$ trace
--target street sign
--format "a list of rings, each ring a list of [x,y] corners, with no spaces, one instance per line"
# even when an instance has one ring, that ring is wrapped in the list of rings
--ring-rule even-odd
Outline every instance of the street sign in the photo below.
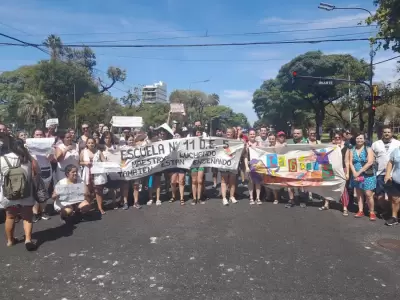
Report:
[[[321,85],[333,85],[334,83],[333,81],[329,80],[322,80],[318,81],[318,84]]]

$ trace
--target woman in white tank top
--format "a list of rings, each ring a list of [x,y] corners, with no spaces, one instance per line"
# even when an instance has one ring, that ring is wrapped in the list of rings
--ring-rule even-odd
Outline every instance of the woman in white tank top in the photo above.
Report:
[[[65,172],[65,167],[70,164],[75,165],[79,170],[79,153],[77,144],[72,144],[72,138],[70,133],[66,133],[64,136],[60,136],[61,143],[56,146],[55,157],[57,161],[57,168],[55,174],[56,183],[57,182],[66,177]]]
[[[106,174],[101,174],[91,175],[91,169],[93,162],[98,162],[106,160],[101,151],[97,150],[96,147],[95,140],[92,138],[87,138],[86,143],[86,148],[81,151],[80,156],[80,165],[83,166],[82,179],[85,185],[86,189],[85,193],[88,195],[91,195],[93,190],[94,190],[98,207],[101,214],[105,214],[103,207],[103,193],[104,185],[107,181]]]

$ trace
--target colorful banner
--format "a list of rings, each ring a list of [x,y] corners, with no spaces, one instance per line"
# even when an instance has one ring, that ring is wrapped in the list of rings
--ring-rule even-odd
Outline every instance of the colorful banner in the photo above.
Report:
[[[334,145],[321,144],[317,145],[301,144],[280,147],[260,148],[250,148],[250,175],[255,182],[262,183],[272,188],[286,187],[303,188],[304,191],[312,192],[330,200],[339,201],[345,186],[346,181],[342,163],[342,158],[341,149]]]
[[[113,154],[108,156],[108,162],[94,162],[91,171],[92,174],[108,173],[112,180],[128,180],[140,178],[159,172],[171,169],[178,168],[187,169],[203,167],[213,167],[222,170],[237,170],[244,147],[244,143],[240,141],[220,138],[206,138],[195,137],[189,138],[167,140],[153,143],[145,146],[129,148],[123,148],[123,150],[118,150]]]

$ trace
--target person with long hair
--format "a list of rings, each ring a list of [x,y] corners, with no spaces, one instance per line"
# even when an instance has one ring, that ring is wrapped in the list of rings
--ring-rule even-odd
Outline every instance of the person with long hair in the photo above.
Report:
[[[221,192],[223,200],[223,205],[227,206],[228,204],[229,206],[229,201],[234,204],[236,204],[237,200],[235,199],[236,181],[237,170],[220,170],[221,172]],[[234,128],[228,128],[226,131],[226,138],[229,139],[235,140],[236,139],[235,132],[236,132]],[[227,186],[229,186],[229,193],[230,197],[228,202],[227,195]]]
[[[25,236],[25,246],[28,251],[33,251],[37,248],[31,238],[33,225],[32,221],[33,215],[33,206],[35,203],[32,187],[28,187],[30,190],[30,195],[21,199],[10,200],[6,198],[3,191],[5,187],[2,185],[0,188],[0,208],[4,208],[6,212],[5,231],[7,239],[7,246],[10,247],[14,245],[19,241],[14,237],[15,227],[15,220],[18,215],[20,215],[23,221],[24,232]],[[32,183],[33,178],[38,174],[39,170],[37,163],[31,156],[26,148],[22,139],[12,139],[9,135],[1,133],[0,140],[2,143],[0,159],[0,170],[1,182],[4,182],[4,178],[10,170],[12,168],[20,167],[25,174],[28,183]]]
[[[87,213],[90,209],[90,202],[86,199],[77,199],[74,201],[66,200],[63,195],[58,195],[56,191],[58,186],[73,184],[77,184],[82,182],[78,174],[79,169],[74,165],[70,164],[65,167],[65,178],[64,178],[58,182],[53,193],[52,197],[55,201],[54,206],[56,211],[60,211],[60,217],[63,222],[68,223],[71,221],[71,217],[76,216],[78,217],[77,221],[80,221],[82,217],[82,214]],[[86,198],[88,197],[87,193],[85,197]]]
[[[369,210],[369,217],[371,221],[376,221],[376,215],[374,209],[374,191],[376,187],[376,175],[373,167],[374,161],[374,154],[371,148],[366,145],[365,137],[363,133],[357,133],[355,136],[356,145],[350,150],[350,168],[352,172],[351,187],[355,188],[358,202],[358,211],[355,215],[356,219],[364,216],[364,194],[365,194]]]
[[[101,214],[105,214],[103,207],[103,193],[104,185],[107,181],[107,178],[105,174],[97,174],[91,175],[91,169],[94,162],[106,161],[105,160],[103,153],[96,148],[96,144],[93,138],[89,137],[86,141],[86,148],[81,151],[80,156],[80,165],[83,166],[82,174],[82,178],[85,185],[85,192],[87,195],[91,195],[93,190],[94,191],[98,207]]]
[[[256,132],[254,129],[250,129],[248,135],[248,141],[246,144],[245,149],[244,160],[246,175],[247,173],[249,183],[248,184],[249,195],[250,205],[258,204],[262,203],[260,199],[261,186],[261,182],[257,181],[256,176],[254,176],[255,178],[253,179],[250,172],[250,164],[249,166],[250,158],[250,148],[254,147],[258,147],[259,145],[258,141],[256,139]],[[254,187],[256,191],[256,202],[255,202],[253,197]]]
[[[60,180],[65,178],[65,168],[67,165],[74,164],[79,170],[79,152],[77,144],[73,143],[71,134],[67,132],[68,133],[62,133],[59,135],[60,143],[56,147],[55,154],[55,158],[57,161],[57,166],[55,174],[55,184]]]
[[[191,204],[194,205],[198,203],[204,204],[203,191],[203,183],[205,168],[203,167],[194,167],[196,168],[191,168],[190,173],[191,171],[192,191],[193,199]],[[193,135],[197,137],[202,138],[203,136],[203,131],[202,127],[196,127],[194,130]]]

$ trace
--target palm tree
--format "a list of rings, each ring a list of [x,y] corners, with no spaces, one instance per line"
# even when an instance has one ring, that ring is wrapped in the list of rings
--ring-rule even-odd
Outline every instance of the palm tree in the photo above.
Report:
[[[54,102],[46,98],[39,94],[23,94],[22,100],[19,102],[17,114],[22,119],[28,124],[35,124],[39,121],[43,125],[46,119],[48,119],[56,113],[54,107],[53,108]]]
[[[61,42],[61,38],[53,34],[52,34],[47,37],[47,38],[43,43],[51,52],[51,58],[52,60],[56,60],[61,59],[61,58],[65,53],[62,41]]]
[[[220,101],[219,95],[218,95],[214,93],[212,94],[211,94],[208,96],[210,105],[213,106],[219,105]]]

